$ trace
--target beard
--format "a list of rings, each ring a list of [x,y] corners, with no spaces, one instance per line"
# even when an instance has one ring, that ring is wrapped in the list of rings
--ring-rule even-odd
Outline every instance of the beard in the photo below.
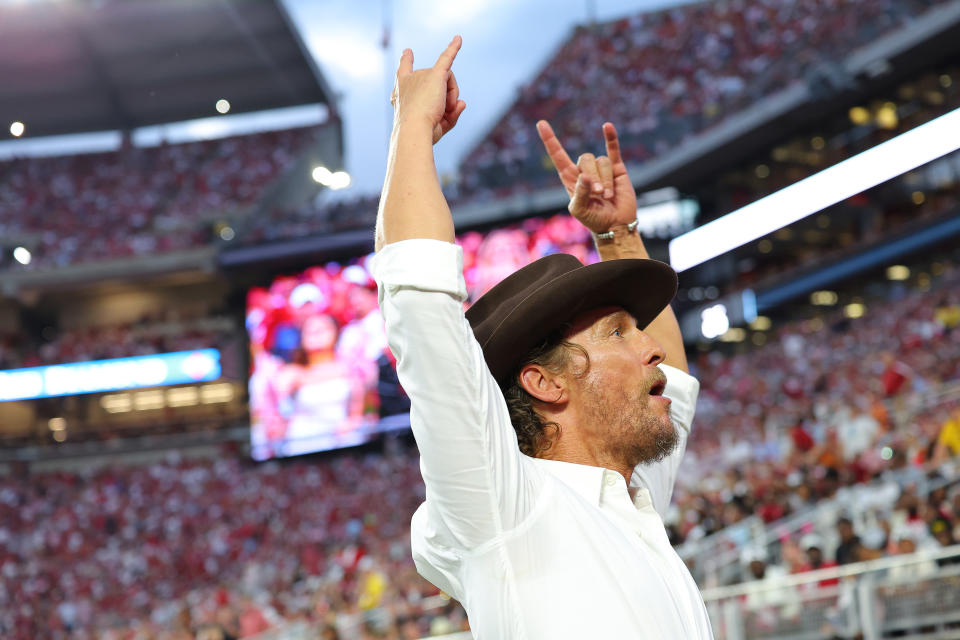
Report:
[[[598,380],[589,376],[584,382],[584,389],[588,418],[597,429],[603,430],[604,435],[601,446],[605,454],[616,460],[626,462],[631,468],[641,463],[649,464],[661,461],[676,450],[680,438],[668,414],[664,415],[650,402],[649,390],[658,379],[653,377],[646,392],[639,396],[620,385],[601,385]]]

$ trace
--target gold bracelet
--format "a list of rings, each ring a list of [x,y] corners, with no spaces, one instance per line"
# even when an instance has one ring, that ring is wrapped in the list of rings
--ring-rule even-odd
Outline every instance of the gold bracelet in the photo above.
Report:
[[[610,230],[605,232],[599,233],[595,233],[596,239],[607,240],[612,240],[615,236],[614,231]],[[632,232],[637,228],[638,224],[638,220],[634,220],[626,225],[627,231]]]

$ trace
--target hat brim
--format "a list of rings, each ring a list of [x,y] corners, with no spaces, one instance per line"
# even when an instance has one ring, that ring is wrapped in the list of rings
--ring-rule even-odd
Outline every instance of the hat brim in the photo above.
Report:
[[[518,359],[580,313],[592,309],[608,306],[616,306],[625,309],[636,319],[638,328],[646,328],[672,300],[677,290],[677,275],[669,266],[659,261],[644,259],[617,259],[584,266],[564,273],[535,290],[510,311],[481,347],[490,370],[502,388],[519,363]]]

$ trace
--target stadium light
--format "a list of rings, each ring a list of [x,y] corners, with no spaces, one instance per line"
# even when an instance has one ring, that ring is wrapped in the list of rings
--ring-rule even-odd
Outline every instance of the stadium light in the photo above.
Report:
[[[893,281],[900,281],[907,280],[910,275],[910,269],[904,265],[893,265],[886,269],[886,278]]]
[[[217,380],[221,376],[220,354],[218,350],[212,348],[197,350],[36,367],[0,370],[0,401],[22,400],[144,388]],[[106,411],[119,412],[120,401],[104,400],[101,405]],[[136,409],[140,409],[145,400],[135,400]]]
[[[876,146],[674,239],[669,243],[670,265],[679,272],[700,264],[875,186],[960,148],[960,110],[959,108]]]
[[[13,256],[16,261],[23,265],[27,265],[31,262],[32,258],[31,252],[27,249],[21,246],[17,246],[13,251]]]
[[[231,401],[234,397],[234,391],[233,386],[229,383],[206,384],[200,388],[200,399],[201,403],[205,404],[226,403]]]
[[[719,338],[721,342],[728,342],[732,343],[741,342],[746,338],[746,331],[741,328],[730,328],[722,335]]]
[[[333,174],[330,170],[323,166],[317,166],[312,171],[312,176],[313,180],[322,185],[329,186],[331,178]]]
[[[317,166],[312,171],[312,176],[313,180],[320,184],[333,190],[337,190],[347,188],[351,183],[351,176],[345,171],[340,171],[332,172],[327,168],[323,166]]]
[[[849,304],[844,307],[844,315],[849,318],[854,319],[862,317],[866,311],[866,307],[861,303],[855,302]]]
[[[726,307],[722,304],[718,303],[705,309],[701,312],[701,335],[708,340],[716,338],[726,333],[730,328],[730,324]]]
[[[25,131],[25,126],[21,121],[15,121],[10,125],[9,130],[12,136],[17,137],[22,136]]]
[[[329,185],[330,189],[337,190],[347,188],[351,183],[351,177],[346,171],[336,171],[331,176],[331,182]]]
[[[197,386],[188,386],[186,387],[178,387],[167,390],[166,397],[168,407],[181,407],[194,406],[199,403],[199,394]]]
[[[130,393],[122,393],[120,394],[112,394],[101,397],[100,402],[102,408],[109,413],[123,413],[132,411],[132,398]]]
[[[162,391],[156,390],[149,390],[135,393],[133,397],[134,408],[139,411],[147,411],[160,409],[165,406],[164,397]]]
[[[819,290],[811,293],[810,298],[811,305],[820,306],[832,306],[837,304],[839,298],[836,292],[825,290]]]

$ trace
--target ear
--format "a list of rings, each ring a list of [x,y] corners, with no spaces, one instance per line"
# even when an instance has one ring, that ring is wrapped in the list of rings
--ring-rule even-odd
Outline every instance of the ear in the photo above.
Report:
[[[528,364],[521,369],[519,379],[522,386],[530,395],[542,402],[549,404],[557,404],[568,400],[568,391],[562,377],[550,372],[540,365],[536,364]]]

